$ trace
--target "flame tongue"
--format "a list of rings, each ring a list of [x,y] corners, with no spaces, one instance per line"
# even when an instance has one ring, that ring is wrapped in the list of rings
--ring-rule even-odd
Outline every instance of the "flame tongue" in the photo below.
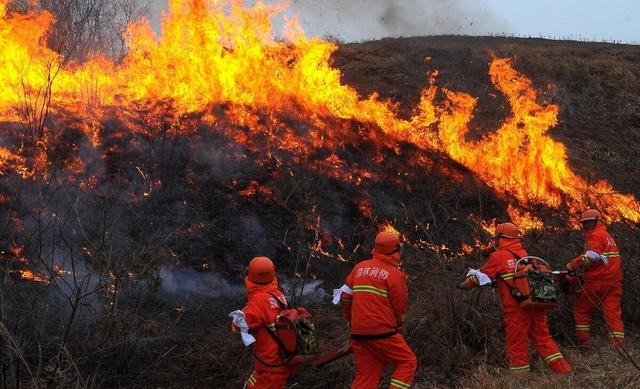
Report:
[[[618,194],[604,181],[591,185],[571,170],[568,164],[565,147],[546,135],[547,130],[556,124],[559,107],[551,104],[541,105],[537,102],[538,98],[530,80],[514,71],[510,59],[496,59],[491,63],[490,72],[492,82],[507,98],[511,106],[511,114],[497,131],[478,142],[468,142],[464,140],[468,130],[468,124],[475,101],[466,94],[447,92],[457,114],[452,115],[441,110],[441,124],[439,131],[443,146],[450,156],[475,172],[483,181],[503,195],[516,198],[524,205],[543,204],[556,210],[565,204],[573,214],[592,204],[603,210],[615,220],[631,220],[636,222],[640,220],[639,206],[633,197]],[[521,220],[528,225],[533,221],[515,212],[511,212],[512,218]]]
[[[572,212],[587,206],[598,206],[614,220],[640,221],[640,207],[634,196],[618,194],[605,180],[591,185],[568,167],[565,147],[545,134],[557,121],[559,107],[552,104],[541,104],[530,80],[515,71],[509,59],[493,59],[489,70],[493,84],[508,100],[512,111],[501,126],[479,141],[467,141],[468,124],[473,116],[476,99],[466,93],[436,88],[434,72],[430,77],[414,116],[407,120],[399,118],[396,105],[379,100],[375,94],[362,100],[353,88],[340,84],[340,72],[331,66],[330,57],[337,47],[332,43],[305,37],[294,18],[285,29],[286,41],[274,39],[270,20],[287,7],[286,3],[270,6],[258,1],[254,7],[244,8],[239,1],[172,0],[162,22],[162,35],[157,37],[146,20],[129,25],[129,53],[119,65],[100,56],[82,65],[60,69],[61,57],[41,44],[53,19],[47,12],[22,15],[6,15],[7,0],[0,0],[0,35],[4,41],[0,63],[5,71],[0,74],[0,118],[17,121],[16,112],[25,97],[37,101],[41,98],[35,92],[51,85],[52,107],[86,116],[101,115],[99,107],[152,107],[168,100],[176,114],[206,111],[205,121],[240,144],[251,145],[257,133],[276,140],[274,148],[290,150],[299,162],[321,148],[334,149],[360,135],[356,131],[360,125],[387,133],[387,141],[404,140],[424,149],[442,151],[472,171],[501,196],[526,208],[541,204],[554,209],[565,208]],[[329,153],[328,158],[310,164],[324,174],[358,184],[364,179],[376,179],[370,172],[352,167],[336,153]],[[525,226],[535,225],[538,220],[510,205],[511,217]],[[243,193],[270,193],[256,182],[243,189]],[[21,160],[0,149],[0,162],[7,164]],[[93,127],[85,129],[95,148],[99,142]],[[377,142],[385,141],[377,131],[368,131],[368,137]],[[304,123],[303,130],[289,124],[285,117]],[[435,96],[444,95],[444,102],[436,105]],[[223,117],[216,114],[221,106],[225,107]],[[237,128],[248,128],[250,133],[244,133]],[[382,160],[378,154],[371,159]]]

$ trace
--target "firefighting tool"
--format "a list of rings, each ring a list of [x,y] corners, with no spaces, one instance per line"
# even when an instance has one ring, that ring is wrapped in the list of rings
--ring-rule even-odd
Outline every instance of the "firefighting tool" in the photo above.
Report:
[[[277,302],[282,311],[276,316],[274,324],[266,327],[269,334],[278,345],[282,362],[274,364],[266,362],[253,353],[256,359],[267,366],[272,367],[278,367],[283,366],[293,361],[295,357],[299,357],[300,361],[307,359],[306,356],[314,355],[318,353],[318,349],[316,337],[316,328],[311,319],[311,315],[305,308],[299,307],[291,307],[287,301],[285,304],[273,294],[269,293]]]
[[[348,355],[352,352],[351,341],[347,340],[334,347],[320,353],[313,357],[310,361],[313,365],[320,368],[336,360]]]
[[[580,272],[573,270],[557,270],[551,272],[554,283],[558,286],[558,289],[566,295],[571,295],[580,291],[580,287],[583,283]]]
[[[511,292],[511,294],[516,300],[522,308],[533,309],[552,309],[558,307],[558,302],[557,291],[550,268],[547,262],[541,258],[534,256],[530,256],[520,257],[514,254],[517,259],[513,273],[507,274],[502,277]]]

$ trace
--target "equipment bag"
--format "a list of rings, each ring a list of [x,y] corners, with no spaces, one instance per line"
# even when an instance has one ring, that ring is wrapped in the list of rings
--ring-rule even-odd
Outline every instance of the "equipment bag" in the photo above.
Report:
[[[281,311],[276,317],[274,327],[268,327],[269,333],[279,346],[282,358],[286,360],[298,355],[312,355],[318,353],[318,347],[316,337],[316,328],[311,318],[311,314],[304,308],[300,307],[294,308],[290,307],[288,302],[285,304],[274,295],[270,293],[280,305]]]
[[[519,303],[521,307],[529,309],[552,309],[558,306],[557,288],[554,283],[552,274],[549,265],[541,258],[532,256],[520,257],[516,255],[518,259],[515,265],[512,282],[506,281],[511,290],[511,293]]]

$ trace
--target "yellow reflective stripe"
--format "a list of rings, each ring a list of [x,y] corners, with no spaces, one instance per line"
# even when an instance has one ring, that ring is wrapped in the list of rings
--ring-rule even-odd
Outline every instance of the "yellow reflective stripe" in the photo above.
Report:
[[[354,286],[353,291],[356,292],[364,292],[373,293],[381,296],[386,297],[388,296],[388,292],[386,290],[378,288],[368,285],[357,285],[359,286]]]
[[[530,366],[528,363],[527,365],[515,367],[516,366],[509,367],[510,371],[514,373],[525,372],[530,370]]]
[[[585,265],[590,265],[591,263],[590,259],[585,255],[582,255],[582,260]]]
[[[397,379],[393,379],[393,377],[390,381],[390,386],[406,389],[409,389],[411,386],[411,384],[406,383]]]
[[[609,334],[609,337],[624,338],[624,332],[611,332],[613,333]]]
[[[255,377],[254,376],[255,372],[253,372],[247,380],[247,382],[251,384],[252,385],[254,385],[257,381]]]
[[[579,331],[589,331],[590,329],[590,325],[588,324],[584,325],[580,325],[576,324],[575,327],[576,330]]]
[[[271,323],[266,326],[269,331],[275,331],[276,329],[275,323]]]
[[[559,353],[552,354],[545,358],[545,362],[548,363],[553,362],[551,361],[557,360],[563,358],[563,357],[562,353],[558,352]]]
[[[606,252],[601,254],[601,255],[608,257],[614,257],[619,256],[619,252]]]
[[[508,274],[503,274],[499,276],[504,280],[507,280],[515,278],[515,273],[506,273]]]
[[[348,305],[352,304],[352,298],[346,298],[342,297],[340,300],[340,304],[344,305]]]

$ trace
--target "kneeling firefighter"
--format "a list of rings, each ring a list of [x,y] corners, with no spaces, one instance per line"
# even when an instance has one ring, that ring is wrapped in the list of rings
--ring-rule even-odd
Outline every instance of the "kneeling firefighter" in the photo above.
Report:
[[[563,374],[573,370],[564,357],[549,332],[546,313],[544,309],[524,308],[514,295],[512,283],[515,273],[517,260],[528,255],[521,243],[518,228],[512,223],[497,224],[494,237],[494,248],[487,261],[479,270],[471,269],[463,283],[457,285],[459,289],[465,290],[485,285],[497,284],[500,299],[504,314],[504,324],[506,339],[506,350],[510,371],[514,373],[525,373],[530,371],[529,358],[529,342],[556,374]]]
[[[244,388],[257,389],[284,389],[288,379],[295,371],[297,364],[292,361],[288,363],[283,363],[280,347],[274,337],[269,333],[269,329],[274,327],[276,318],[287,303],[285,296],[278,286],[275,267],[271,259],[264,257],[255,257],[250,261],[245,279],[245,284],[248,295],[248,302],[243,309],[232,312],[229,316],[233,318],[232,327],[233,331],[241,334],[244,344],[251,347],[255,357],[254,370],[245,383]]]

